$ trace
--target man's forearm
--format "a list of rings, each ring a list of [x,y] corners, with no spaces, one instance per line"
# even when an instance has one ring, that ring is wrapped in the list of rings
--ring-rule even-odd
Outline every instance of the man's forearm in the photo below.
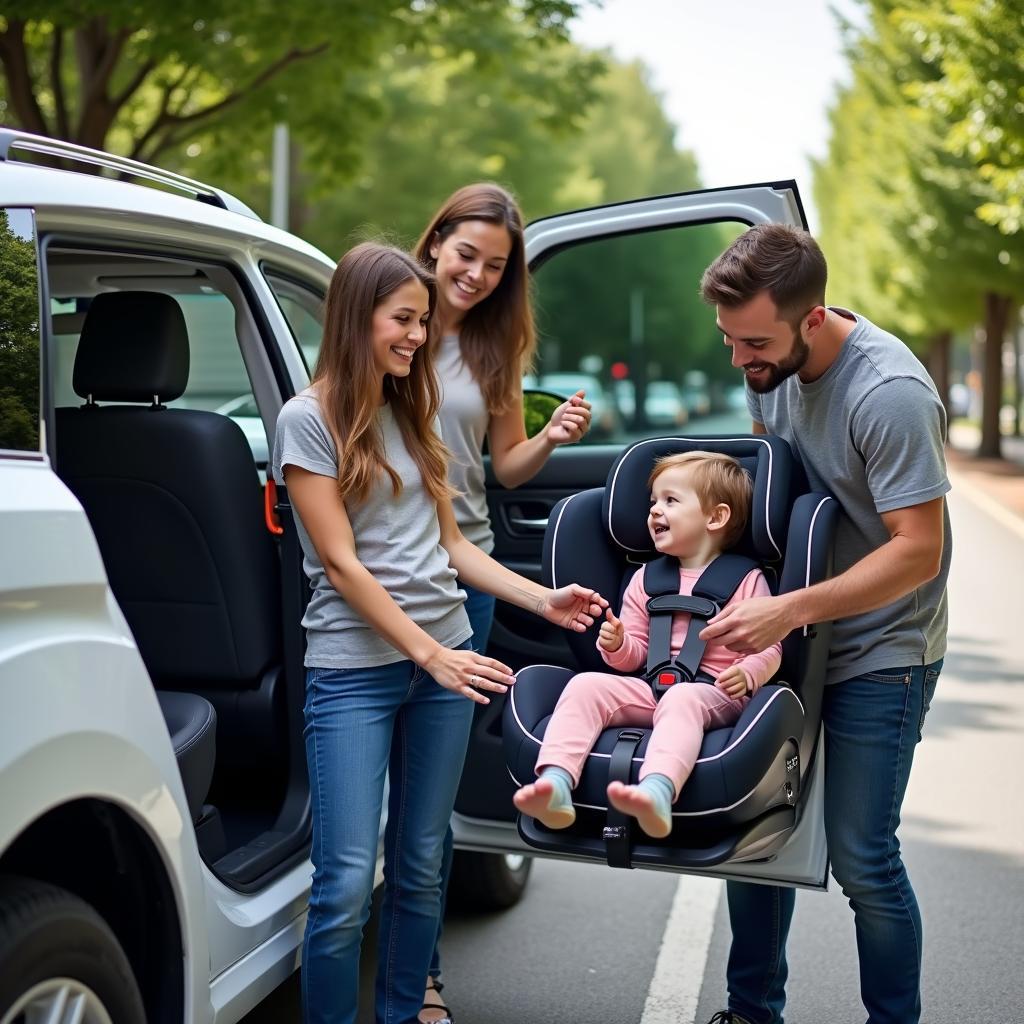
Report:
[[[795,626],[846,618],[884,607],[909,593],[938,574],[939,560],[933,550],[899,535],[893,538],[837,577],[784,595]]]

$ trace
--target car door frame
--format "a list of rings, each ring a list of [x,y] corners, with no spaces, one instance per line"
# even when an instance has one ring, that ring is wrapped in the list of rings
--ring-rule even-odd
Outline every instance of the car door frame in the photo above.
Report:
[[[807,221],[795,180],[773,182],[694,191],[600,206],[543,218],[528,225],[525,234],[527,261],[532,273],[563,249],[611,237],[718,222],[737,222],[750,226],[763,223],[781,223],[807,229]],[[798,822],[782,850],[767,859],[729,862],[704,869],[655,868],[661,870],[727,879],[821,890],[827,889],[828,856],[824,830],[824,788],[822,735],[820,730],[813,761],[808,771],[808,794],[800,806]],[[513,823],[470,817],[456,812],[451,820],[457,847],[487,852],[526,853],[572,860],[582,859],[569,855],[542,853],[524,844]],[[567,451],[560,461],[572,458]]]

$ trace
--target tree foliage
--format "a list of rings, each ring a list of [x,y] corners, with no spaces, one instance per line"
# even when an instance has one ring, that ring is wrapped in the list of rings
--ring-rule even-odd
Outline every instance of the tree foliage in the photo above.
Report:
[[[6,211],[0,209],[0,449],[33,449],[38,447],[39,393],[39,300],[35,242],[28,231],[17,230]],[[28,220],[26,211],[19,211]]]
[[[293,0],[287,4],[258,0],[242,5],[226,0],[204,0],[203,4],[160,0],[20,0],[16,16],[0,17],[0,62],[3,68],[2,119],[30,131],[154,162],[176,152],[205,130],[234,128],[242,134],[278,120],[288,120],[336,160],[352,159],[353,143],[368,104],[349,89],[352,73],[372,65],[384,46],[400,45],[411,51],[480,52],[485,60],[498,60],[491,26],[514,20],[531,47],[566,38],[566,23],[577,7],[573,0]],[[317,115],[332,110],[329,133]]]

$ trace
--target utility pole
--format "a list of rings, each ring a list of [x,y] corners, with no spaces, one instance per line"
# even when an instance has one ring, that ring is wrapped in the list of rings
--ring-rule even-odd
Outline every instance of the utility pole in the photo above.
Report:
[[[289,176],[290,166],[289,153],[290,149],[289,138],[289,129],[287,123],[276,123],[273,130],[272,162],[271,224],[287,231],[289,224]]]

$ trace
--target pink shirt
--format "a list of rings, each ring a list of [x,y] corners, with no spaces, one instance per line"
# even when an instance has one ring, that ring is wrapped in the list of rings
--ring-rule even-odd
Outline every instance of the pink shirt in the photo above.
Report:
[[[622,646],[615,653],[598,648],[605,662],[619,671],[635,672],[645,668],[648,649],[649,617],[646,607],[649,597],[643,587],[643,570],[639,569],[633,576],[625,591],[620,615],[625,634]],[[744,657],[719,644],[709,641],[699,667],[715,678],[728,667],[737,664],[743,669],[752,690],[756,691],[776,672],[781,662],[781,644],[777,643],[762,652]],[[728,607],[750,597],[771,595],[763,573],[755,568],[742,581],[738,589],[724,607]],[[678,612],[674,614],[670,645],[673,658],[677,655],[685,639],[691,617],[688,612]],[[689,596],[703,569],[680,569],[679,594]]]

